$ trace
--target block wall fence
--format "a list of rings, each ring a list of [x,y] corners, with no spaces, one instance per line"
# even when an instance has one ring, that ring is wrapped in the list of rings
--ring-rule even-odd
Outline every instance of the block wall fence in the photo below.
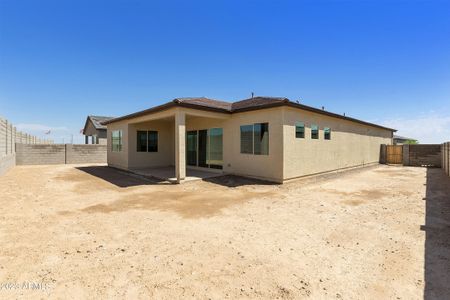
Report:
[[[34,144],[30,145],[22,144],[17,144],[16,159],[16,165],[41,165],[64,164],[75,164],[98,163],[106,163],[107,159],[107,145],[91,144],[87,145],[83,144],[78,145],[74,144]]]
[[[450,175],[450,142],[449,142],[442,144],[442,151],[441,149],[442,157],[442,167],[445,172],[449,177]]]
[[[16,144],[50,144],[54,142],[50,140],[41,139],[35,136],[19,131],[14,127],[12,123],[5,119],[0,117],[0,176],[16,164]]]

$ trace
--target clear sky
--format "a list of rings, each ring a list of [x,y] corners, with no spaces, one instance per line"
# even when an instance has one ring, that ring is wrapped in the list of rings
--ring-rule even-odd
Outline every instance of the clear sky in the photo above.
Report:
[[[398,128],[400,134],[417,138],[422,142],[440,142],[450,139],[450,1],[364,1],[248,1],[96,1],[0,0],[0,113],[23,130],[41,135],[48,129],[53,129],[50,137],[61,143],[75,133],[75,141],[81,141],[80,131],[88,114],[112,116],[119,116],[166,102],[176,97],[203,96],[231,101],[248,98],[253,91],[257,95],[287,97],[315,107],[325,106],[327,110]]]

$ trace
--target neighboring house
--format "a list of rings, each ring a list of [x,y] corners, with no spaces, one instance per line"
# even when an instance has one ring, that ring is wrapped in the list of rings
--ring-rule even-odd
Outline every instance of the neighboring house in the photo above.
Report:
[[[107,130],[106,126],[101,123],[113,119],[113,117],[95,116],[88,116],[86,120],[84,128],[82,133],[85,135],[85,144],[89,144],[89,137],[91,137],[91,144],[107,144]]]
[[[298,177],[379,163],[380,144],[392,144],[393,129],[336,114],[290,101],[286,98],[264,97],[255,97],[233,103],[203,98],[179,98],[165,104],[103,122],[108,127],[108,165],[114,167],[129,170],[173,166],[178,183],[186,177],[186,169],[218,170],[224,173],[258,178],[281,183]]]
[[[412,144],[416,144],[418,141],[415,139],[401,136],[395,135],[394,134],[393,140],[393,144],[395,145]]]

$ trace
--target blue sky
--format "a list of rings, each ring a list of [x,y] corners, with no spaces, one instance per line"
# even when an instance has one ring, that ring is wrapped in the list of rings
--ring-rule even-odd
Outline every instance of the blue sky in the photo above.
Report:
[[[60,142],[74,134],[76,141],[81,141],[80,131],[88,114],[117,116],[143,109],[183,96],[204,96],[231,101],[246,98],[254,91],[256,95],[283,96],[316,107],[324,106],[331,111],[398,128],[400,134],[418,138],[422,142],[441,142],[450,138],[450,1],[233,1],[46,1],[0,0],[0,114],[19,126],[23,130],[40,135],[47,129],[52,129],[51,137]]]

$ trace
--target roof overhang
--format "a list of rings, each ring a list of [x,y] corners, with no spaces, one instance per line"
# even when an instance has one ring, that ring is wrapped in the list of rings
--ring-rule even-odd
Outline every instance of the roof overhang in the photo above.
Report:
[[[320,109],[298,103],[293,102],[286,98],[282,101],[272,103],[268,103],[256,106],[248,107],[232,110],[204,106],[182,102],[176,99],[170,102],[148,109],[109,120],[100,124],[105,125],[150,114],[166,110],[175,107],[181,107],[193,109],[228,114],[239,113],[257,110],[279,107],[290,107],[324,115],[365,125],[395,132],[398,130],[376,124],[345,116],[330,112]]]

